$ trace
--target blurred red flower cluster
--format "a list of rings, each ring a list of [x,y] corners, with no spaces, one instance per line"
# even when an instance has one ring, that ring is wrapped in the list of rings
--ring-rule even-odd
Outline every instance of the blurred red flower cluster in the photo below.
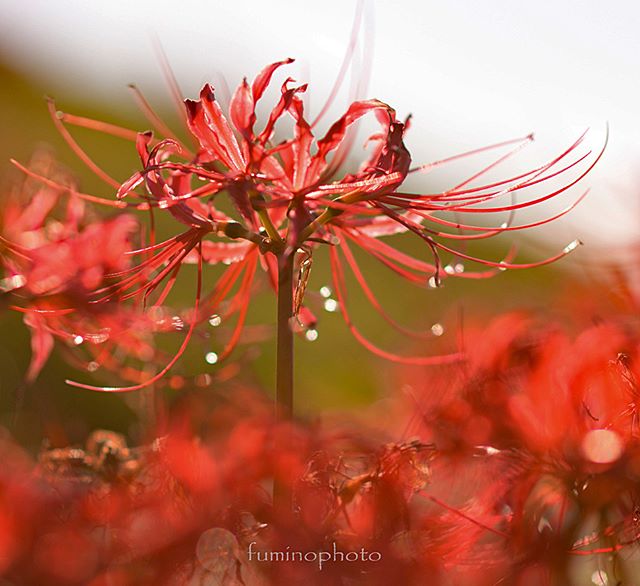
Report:
[[[75,153],[116,192],[113,200],[82,193],[73,179],[46,155],[21,168],[25,175],[5,205],[0,242],[4,276],[0,287],[31,329],[33,354],[27,380],[35,380],[57,339],[85,351],[69,357],[84,371],[106,370],[133,384],[123,387],[70,383],[80,388],[108,391],[136,391],[160,381],[182,354],[204,320],[215,326],[237,316],[221,353],[207,353],[210,365],[231,355],[243,330],[256,273],[262,267],[278,297],[278,400],[286,415],[278,418],[262,395],[228,381],[205,394],[179,375],[169,379],[169,387],[182,390],[167,419],[154,430],[152,444],[131,447],[116,433],[96,430],[82,447],[44,449],[34,463],[7,435],[0,442],[0,574],[9,584],[114,586],[153,584],[279,585],[284,584],[531,585],[623,582],[634,566],[625,556],[638,538],[640,451],[638,439],[638,337],[631,325],[609,320],[580,328],[540,323],[534,315],[504,315],[488,326],[466,329],[457,352],[435,358],[421,346],[419,356],[406,356],[374,346],[354,324],[346,304],[346,282],[353,279],[369,303],[396,328],[418,338],[431,337],[399,325],[383,311],[352,251],[359,249],[409,283],[428,289],[449,276],[478,279],[509,269],[534,267],[559,259],[577,247],[578,240],[544,261],[516,264],[509,252],[500,260],[485,260],[466,251],[466,242],[547,223],[569,212],[585,194],[560,213],[528,224],[513,225],[513,213],[556,197],[581,181],[603,153],[578,153],[583,137],[543,165],[503,179],[484,179],[501,163],[533,139],[529,136],[414,168],[403,140],[409,121],[399,122],[393,109],[379,100],[354,101],[320,139],[313,136],[316,122],[305,119],[301,87],[287,77],[261,131],[256,131],[256,106],[284,61],[267,66],[250,85],[244,80],[231,99],[227,118],[208,84],[197,101],[185,100],[184,123],[195,144],[194,152],[162,122],[139,92],[133,91],[160,138],[57,111],[49,102],[54,122]],[[315,318],[304,304],[312,256],[318,248],[328,248],[335,299],[330,299],[358,340],[376,354],[403,364],[396,373],[404,394],[388,398],[383,416],[373,408],[356,423],[323,417],[311,422],[293,420],[293,331],[313,327]],[[66,126],[82,126],[133,141],[142,167],[122,183],[110,177],[75,141]],[[445,192],[416,194],[400,188],[408,175],[496,149],[506,149]],[[179,316],[165,305],[184,264],[197,264],[195,303]],[[380,128],[368,137],[369,152],[354,173],[340,173],[352,147],[356,123],[371,114]],[[428,262],[392,246],[383,238],[402,232],[416,237],[427,247]],[[169,357],[158,350],[155,333],[185,331],[179,350]],[[500,214],[507,220],[494,227],[461,222],[462,214]],[[204,288],[203,265],[225,264],[211,289]],[[173,221],[172,235],[159,239],[155,217],[160,211]],[[276,125],[289,116],[294,136],[276,143]],[[95,213],[93,204],[108,205],[116,214],[107,219]],[[149,228],[141,227],[136,212],[149,213]]]
[[[5,436],[2,443],[4,465],[0,476],[0,542],[3,577],[14,584],[389,584],[513,584],[518,585],[622,583],[637,570],[633,554],[640,535],[640,439],[638,415],[638,334],[611,321],[578,328],[522,314],[507,314],[480,328],[466,329],[467,362],[433,368],[401,367],[402,394],[385,399],[383,416],[375,405],[355,422],[326,417],[314,422],[276,423],[269,401],[239,386],[207,394],[184,389],[160,438],[148,446],[127,447],[123,438],[110,432],[94,432],[84,448],[44,450],[35,464]],[[293,510],[273,508],[269,487],[276,478],[293,492]],[[335,553],[374,552],[375,558],[336,558]],[[322,551],[330,555],[320,569],[316,560]]]

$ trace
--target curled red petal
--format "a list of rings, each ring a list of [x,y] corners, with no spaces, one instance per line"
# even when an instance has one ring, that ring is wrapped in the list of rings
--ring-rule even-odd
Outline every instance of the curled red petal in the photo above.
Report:
[[[306,183],[310,185],[317,181],[327,164],[327,157],[329,153],[338,148],[344,139],[350,126],[359,119],[368,113],[373,112],[384,127],[388,127],[395,119],[395,111],[388,105],[378,100],[356,101],[349,108],[346,113],[331,126],[323,138],[317,141],[318,149],[309,166],[306,176]]]
[[[272,64],[271,64],[264,68],[256,77],[252,85],[253,100],[256,102],[260,99],[269,84],[274,73],[281,66],[293,63],[295,59],[289,58]]]

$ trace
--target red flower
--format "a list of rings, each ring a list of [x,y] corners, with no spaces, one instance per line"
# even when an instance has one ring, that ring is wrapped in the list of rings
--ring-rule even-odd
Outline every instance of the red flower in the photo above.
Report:
[[[73,347],[83,345],[89,357],[81,362],[81,367],[92,372],[102,367],[118,371],[127,378],[141,379],[142,373],[130,368],[124,369],[114,357],[115,350],[148,361],[156,354],[151,343],[150,331],[166,329],[135,309],[118,303],[100,304],[91,303],[95,290],[104,285],[112,275],[126,272],[130,267],[131,238],[138,227],[136,220],[128,213],[104,220],[94,220],[85,203],[75,195],[75,182],[47,155],[37,154],[31,166],[47,176],[67,183],[71,195],[66,202],[61,201],[60,191],[40,182],[36,183],[29,179],[15,186],[5,205],[1,237],[2,249],[1,260],[5,273],[1,288],[12,295],[13,308],[24,313],[24,319],[32,333],[32,357],[27,376],[28,381],[35,380],[48,358],[56,338]]]
[[[267,271],[274,289],[277,284],[277,259],[303,250],[296,294],[297,315],[303,327],[312,327],[316,320],[302,304],[312,250],[324,244],[329,246],[336,301],[350,330],[368,349],[386,358],[420,365],[459,359],[457,354],[438,357],[406,357],[380,349],[363,336],[352,320],[346,303],[345,260],[372,306],[397,328],[409,333],[384,312],[355,261],[351,244],[363,250],[404,279],[420,286],[438,286],[444,277],[484,278],[501,270],[539,266],[559,259],[580,244],[575,240],[559,254],[534,263],[516,264],[510,252],[504,259],[493,261],[479,258],[445,241],[462,243],[544,224],[569,212],[585,194],[560,214],[523,225],[511,225],[514,211],[542,203],[568,190],[586,175],[601,156],[601,152],[589,161],[590,152],[575,154],[584,137],[547,163],[518,175],[482,185],[475,184],[483,176],[531,140],[531,136],[486,147],[431,164],[411,168],[411,157],[403,141],[409,120],[399,121],[393,108],[378,100],[355,101],[321,138],[314,137],[314,124],[306,120],[300,94],[306,91],[307,85],[296,86],[290,77],[282,84],[279,98],[261,130],[256,130],[256,108],[277,69],[293,61],[289,59],[267,66],[250,85],[245,79],[233,95],[227,120],[210,85],[204,85],[198,101],[186,100],[186,123],[199,145],[195,154],[173,136],[143,100],[149,118],[166,138],[155,142],[150,132],[134,136],[143,168],[121,185],[97,167],[72,139],[62,122],[91,127],[133,140],[131,131],[51,111],[63,134],[88,165],[112,185],[118,185],[117,200],[107,205],[142,209],[163,208],[188,229],[162,243],[152,243],[133,253],[148,257],[95,299],[99,301],[149,295],[163,283],[156,305],[164,300],[183,264],[197,260],[230,264],[212,293],[196,302],[196,319],[203,319],[215,312],[239,280],[241,284],[231,305],[239,315],[235,332],[220,358],[228,356],[240,336],[258,260]],[[400,189],[409,174],[433,169],[455,159],[514,145],[513,149],[449,190],[440,193],[416,194]],[[369,114],[374,116],[380,128],[366,140],[373,147],[356,173],[340,175],[339,170],[351,151],[357,121]],[[380,237],[406,231],[421,239],[429,249],[431,261],[415,258],[392,247]],[[460,214],[508,213],[510,220],[492,228],[441,218],[440,212]],[[492,207],[481,205],[544,186],[559,177],[567,177],[563,185],[518,203],[498,203]],[[275,144],[275,125],[287,115],[294,121],[293,137]],[[479,264],[482,270],[468,271],[460,261],[444,266],[442,255]],[[217,202],[226,194],[235,212],[228,216]],[[125,203],[124,198],[139,197],[143,203]],[[96,197],[78,194],[95,202]]]

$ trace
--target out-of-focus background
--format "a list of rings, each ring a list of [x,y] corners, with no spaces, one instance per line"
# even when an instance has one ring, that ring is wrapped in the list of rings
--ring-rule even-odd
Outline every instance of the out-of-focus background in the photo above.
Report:
[[[553,267],[501,274],[494,279],[470,284],[449,280],[442,290],[415,289],[392,279],[369,259],[361,259],[377,292],[396,318],[426,331],[438,323],[433,340],[418,349],[392,332],[356,292],[351,298],[355,318],[380,346],[400,352],[444,352],[455,348],[466,319],[518,307],[543,307],[572,280],[597,273],[599,264],[622,256],[621,247],[636,238],[640,117],[638,111],[640,56],[640,6],[629,2],[578,1],[515,3],[504,0],[431,2],[344,2],[231,2],[140,0],[134,2],[30,1],[25,4],[0,0],[0,168],[6,181],[13,174],[7,159],[25,161],[44,144],[78,175],[84,190],[107,198],[114,195],[77,160],[54,129],[42,96],[53,95],[60,109],[141,130],[149,126],[137,110],[126,85],[134,81],[166,120],[179,127],[156,49],[161,45],[186,97],[195,97],[203,82],[212,81],[222,96],[245,76],[252,78],[265,64],[289,56],[297,58],[289,74],[310,84],[308,108],[317,113],[331,90],[353,35],[354,22],[360,22],[354,66],[325,120],[324,127],[341,114],[349,100],[349,87],[369,81],[364,97],[376,97],[394,106],[401,117],[413,113],[413,123],[407,142],[415,162],[428,162],[491,143],[536,132],[536,141],[500,169],[499,177],[531,168],[567,147],[586,128],[591,128],[587,143],[599,150],[609,123],[611,139],[604,158],[580,188],[522,218],[541,218],[569,204],[587,185],[592,189],[586,201],[568,217],[517,239],[523,259],[540,259],[555,252],[577,237],[587,245]],[[73,440],[97,425],[132,431],[134,410],[120,398],[71,389],[62,382],[72,371],[56,354],[32,389],[20,385],[29,359],[28,334],[17,314],[4,313],[1,324],[0,389],[5,424],[13,419],[16,396],[20,397],[19,432],[30,442],[43,436],[42,418],[59,421]],[[299,412],[313,413],[320,409],[353,409],[376,400],[394,384],[393,369],[358,345],[336,312],[325,312],[316,293],[319,339],[297,341],[297,401]],[[265,325],[238,351],[248,363],[244,376],[269,390],[273,385],[273,296],[265,290],[252,305],[249,323]],[[132,146],[82,130],[73,134],[107,170],[124,180],[138,165]],[[478,161],[466,160],[435,173],[412,179],[411,189],[444,189],[477,169]],[[202,358],[216,345],[215,336],[193,344],[189,355],[177,369],[179,373],[218,372]],[[310,287],[315,292],[330,281],[326,257],[315,260]],[[504,239],[474,248],[479,255],[500,259],[510,243]],[[187,275],[175,302],[189,303],[194,275]],[[428,256],[419,243],[402,243],[415,254]]]

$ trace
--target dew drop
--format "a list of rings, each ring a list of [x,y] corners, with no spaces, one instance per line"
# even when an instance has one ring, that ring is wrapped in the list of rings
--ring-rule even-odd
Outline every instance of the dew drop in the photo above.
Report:
[[[338,308],[338,302],[334,299],[330,298],[325,300],[324,305],[324,309],[328,312],[335,312]]]
[[[457,263],[454,267],[455,272],[459,274],[464,273],[465,269],[464,264],[460,263]]]
[[[442,336],[444,332],[444,328],[441,323],[436,323],[432,325],[431,330],[431,331],[434,336]]]
[[[312,342],[317,340],[319,335],[317,330],[314,329],[310,329],[306,331],[305,336],[307,340]]]
[[[209,364],[213,364],[217,363],[218,359],[218,355],[214,352],[208,352],[205,356],[205,361]]]
[[[328,298],[330,297],[332,293],[331,289],[327,286],[322,286],[319,291],[321,296],[324,298]]]
[[[72,341],[74,345],[79,345],[83,343],[84,341],[84,337],[80,335],[75,335],[72,340]]]
[[[212,315],[209,319],[209,324],[213,327],[218,327],[222,322],[222,318],[218,315]]]
[[[172,321],[172,325],[174,329],[179,331],[183,329],[184,328],[184,324],[183,320],[179,317],[178,316],[174,316],[171,321]]]
[[[564,253],[568,253],[574,250],[583,243],[581,241],[576,239],[567,245],[563,250]]]
[[[435,276],[431,276],[428,280],[428,287],[431,288],[437,288],[441,286],[438,280]]]
[[[98,370],[100,365],[99,364],[99,363],[95,361],[92,361],[87,364],[86,368],[88,372],[94,372]]]
[[[500,229],[504,229],[508,227],[508,223],[507,222],[503,222],[500,226]]]
[[[336,245],[336,246],[340,244],[340,239],[336,236],[332,234],[329,238],[329,243],[332,245]]]
[[[504,262],[500,262],[502,263],[499,263],[498,270],[502,271],[506,271],[507,269],[507,267]]]
[[[454,273],[455,271],[454,267],[450,265],[446,265],[444,268],[445,273],[446,273],[450,275]]]

